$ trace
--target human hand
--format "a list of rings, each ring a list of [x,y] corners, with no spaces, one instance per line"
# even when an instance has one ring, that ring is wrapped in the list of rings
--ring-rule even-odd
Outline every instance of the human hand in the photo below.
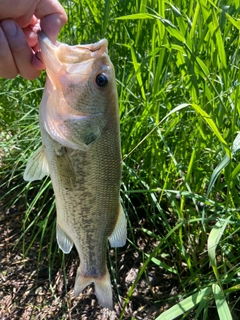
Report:
[[[63,26],[67,21],[67,15],[58,0],[0,0],[0,77],[7,78],[14,78],[19,74],[26,79],[34,79],[38,77],[41,70],[45,68],[44,64],[42,62],[37,56],[39,48],[37,34],[37,30],[43,30],[50,39],[54,42],[56,41],[58,34]]]

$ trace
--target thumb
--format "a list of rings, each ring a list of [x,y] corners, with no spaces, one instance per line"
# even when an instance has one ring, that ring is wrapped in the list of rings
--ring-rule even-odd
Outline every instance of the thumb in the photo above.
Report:
[[[35,15],[40,21],[41,30],[43,30],[51,41],[54,43],[56,40],[61,29],[67,22],[67,17],[66,13],[60,3],[56,0],[41,0],[38,4],[35,13]]]

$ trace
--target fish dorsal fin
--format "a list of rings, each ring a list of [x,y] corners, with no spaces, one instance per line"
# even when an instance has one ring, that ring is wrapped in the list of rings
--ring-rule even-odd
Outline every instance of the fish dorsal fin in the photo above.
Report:
[[[127,223],[125,215],[122,207],[120,203],[119,212],[119,214],[117,222],[114,230],[110,237],[108,239],[110,243],[111,247],[121,247],[125,245],[126,244],[127,234]]]
[[[40,147],[32,156],[29,160],[25,169],[23,177],[25,181],[31,181],[40,180],[45,176],[49,174],[49,169],[47,160],[44,152],[43,147]]]
[[[65,231],[61,228],[59,224],[57,222],[56,229],[57,233],[56,231],[57,242],[60,249],[66,254],[70,253],[71,250],[73,246],[73,242],[68,236]]]

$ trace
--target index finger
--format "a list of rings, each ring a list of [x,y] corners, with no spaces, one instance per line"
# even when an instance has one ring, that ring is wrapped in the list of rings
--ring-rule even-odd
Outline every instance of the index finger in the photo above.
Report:
[[[32,50],[29,46],[26,38],[22,30],[17,23],[10,19],[2,20],[0,24],[2,32],[1,36],[1,55],[2,53],[0,68],[1,76],[8,78],[13,78],[19,73],[23,78],[28,79],[34,79],[39,76],[40,72],[33,67],[31,62],[33,55]]]
[[[43,1],[39,1],[35,11],[35,15],[39,20],[40,18],[40,24],[41,28],[52,42],[55,42],[59,33],[61,29],[67,22],[67,17],[66,13],[60,3],[56,0],[41,0]]]

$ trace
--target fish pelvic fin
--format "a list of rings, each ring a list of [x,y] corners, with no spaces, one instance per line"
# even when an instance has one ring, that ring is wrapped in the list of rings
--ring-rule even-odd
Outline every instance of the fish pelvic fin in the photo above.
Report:
[[[44,176],[49,175],[49,169],[47,160],[44,152],[43,147],[40,147],[32,156],[29,160],[25,169],[23,177],[25,181],[30,181],[41,180]]]
[[[108,239],[110,243],[111,247],[121,247],[125,245],[126,244],[127,234],[127,221],[122,207],[120,203],[119,208],[119,213],[116,225],[114,230],[111,235]]]
[[[100,278],[101,277],[86,277],[81,274],[80,266],[77,271],[76,282],[75,280],[74,291],[74,295],[77,296],[86,288],[89,284],[94,283],[95,289],[95,293],[98,301],[101,306],[104,307],[108,308],[109,310],[113,310],[113,305],[112,292],[110,276],[108,271],[106,267],[106,273]]]
[[[57,231],[56,233],[57,241],[59,247],[63,252],[65,254],[71,253],[70,252],[73,246],[73,242],[68,236],[65,231],[61,228],[59,224],[57,223],[56,227]]]

